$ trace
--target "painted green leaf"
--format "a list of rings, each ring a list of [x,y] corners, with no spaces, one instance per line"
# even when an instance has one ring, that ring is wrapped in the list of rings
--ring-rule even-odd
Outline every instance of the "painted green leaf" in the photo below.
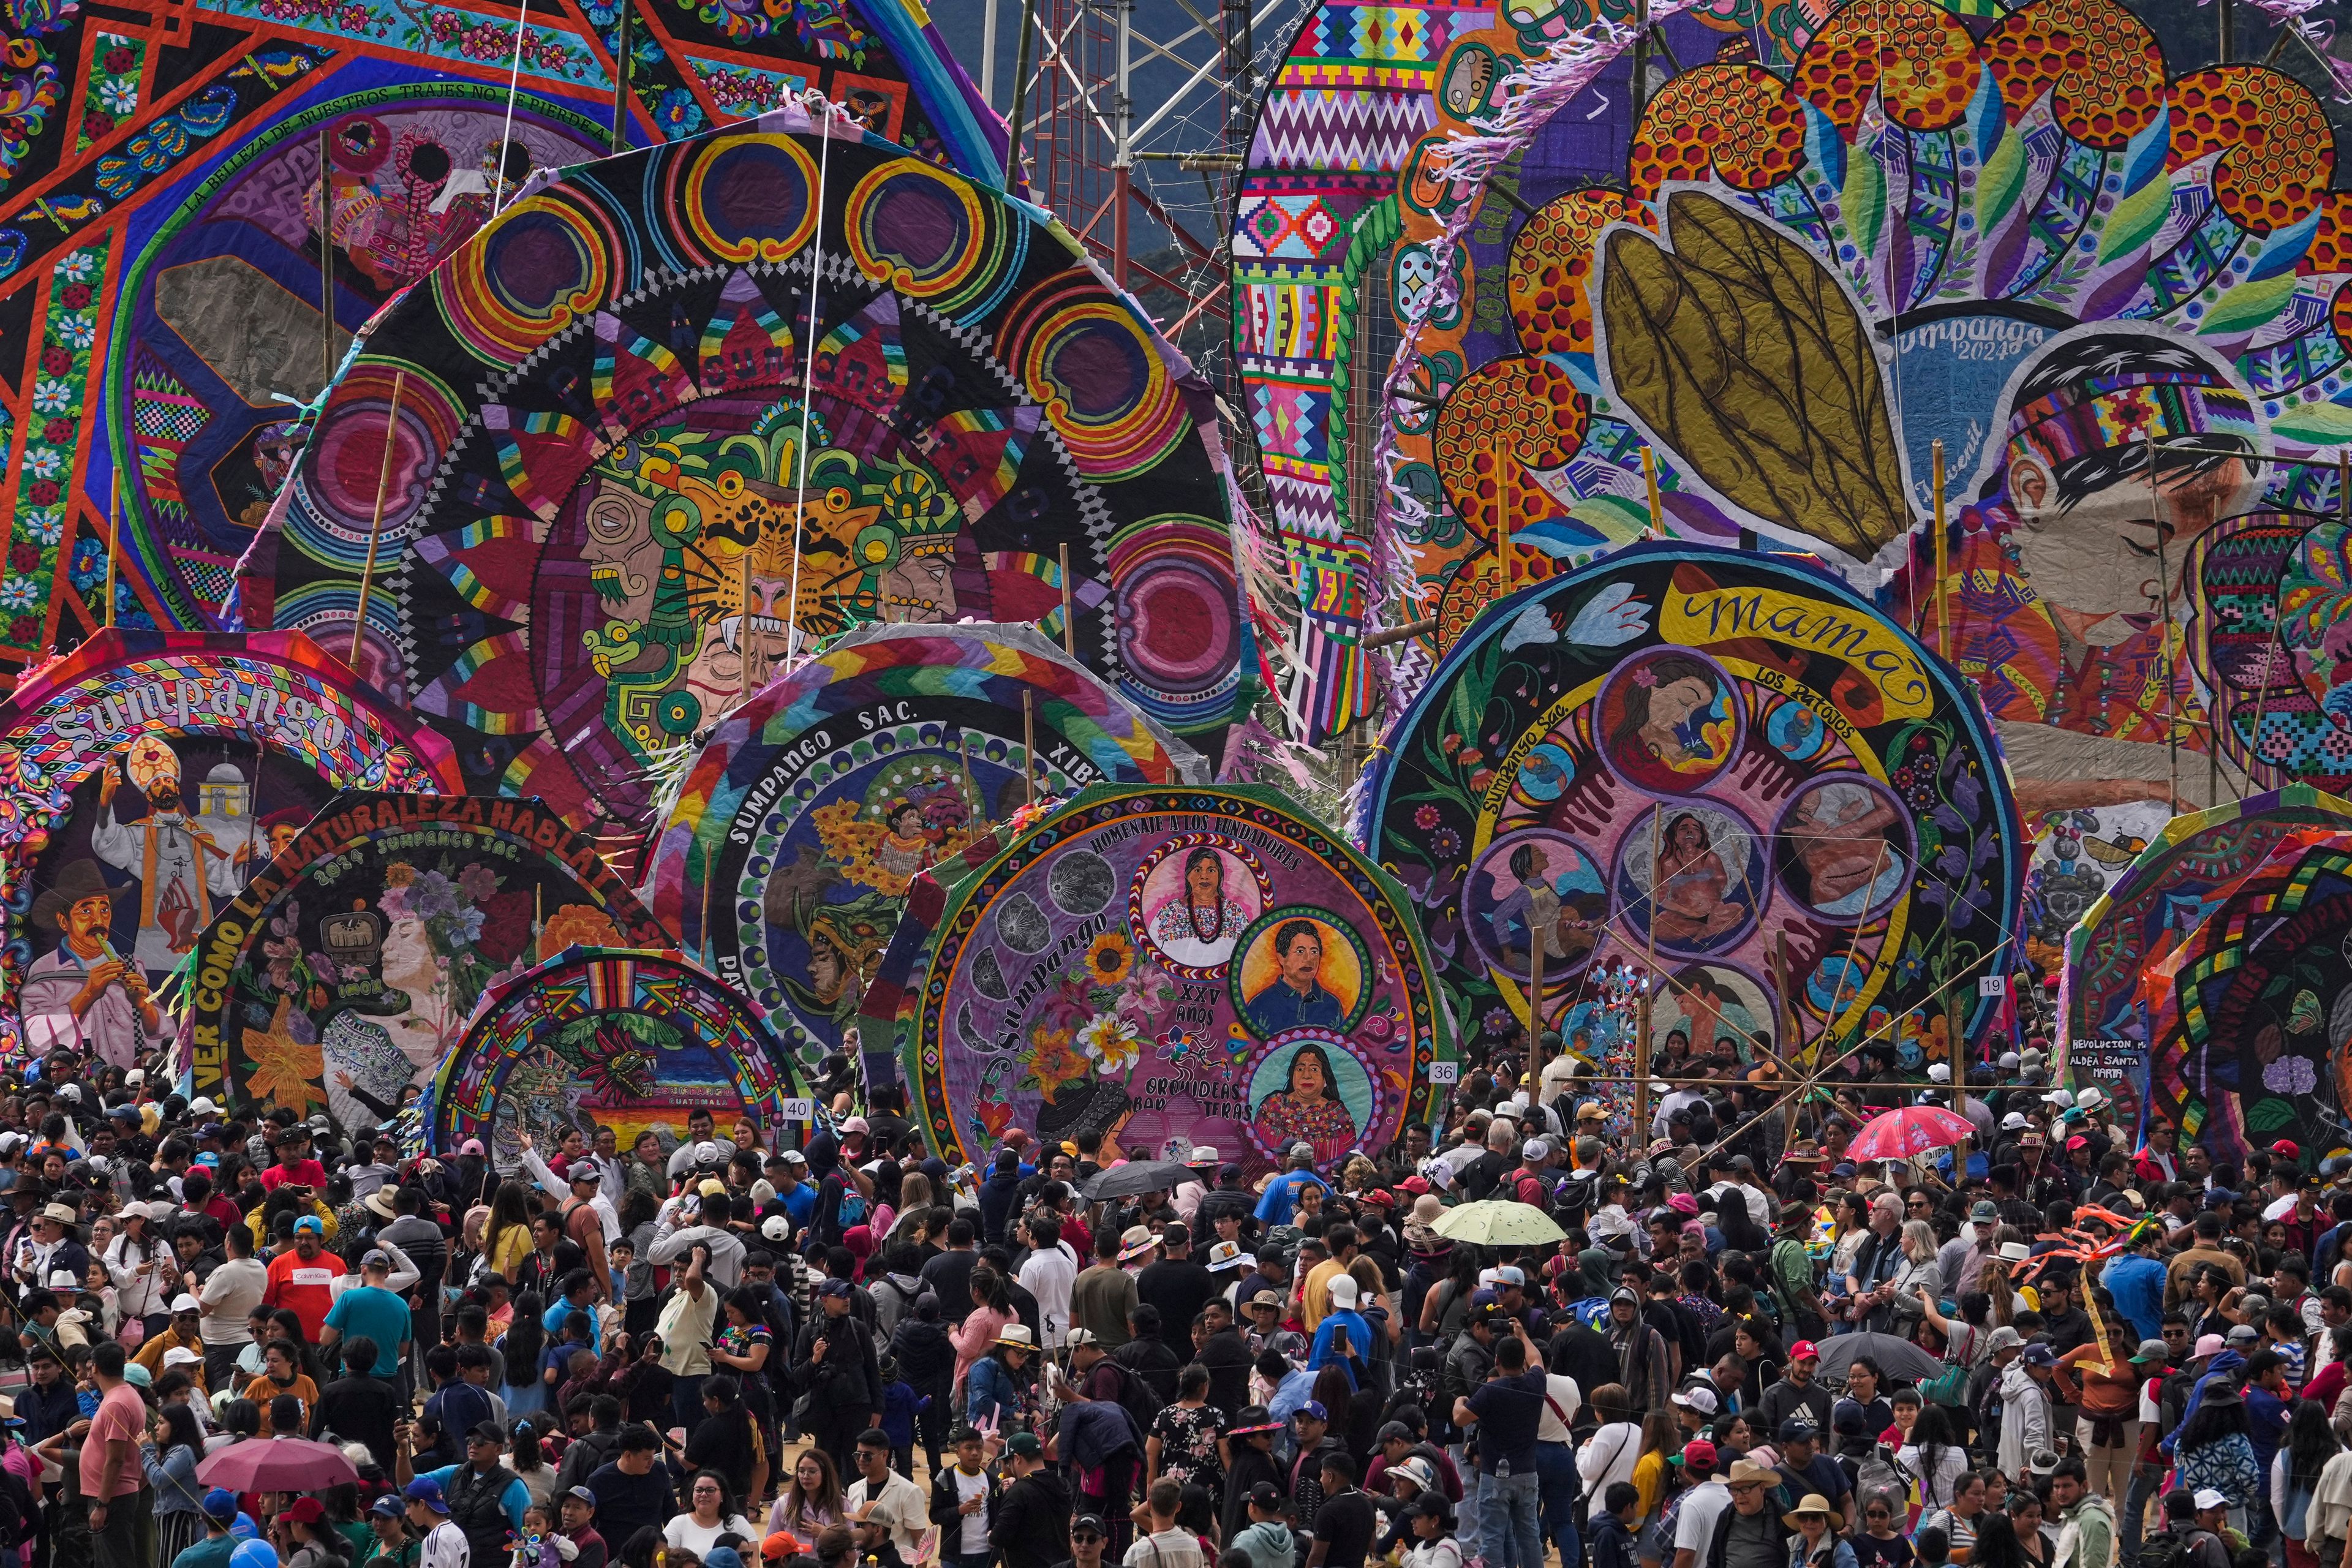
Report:
[[[2210,309],[2199,330],[2200,335],[2241,332],[2261,325],[2274,318],[2296,291],[2297,277],[2292,274],[2245,283],[2225,291]]]
[[[1885,215],[1885,179],[1874,149],[1867,151],[1857,146],[1849,159],[1844,184],[1840,196],[1840,209],[1855,245],[1864,256],[1874,255]]]
[[[2024,137],[2014,131],[2004,136],[1983,165],[1977,183],[1976,203],[1979,233],[1988,230],[2014,205],[2022,189],[2026,169]]]
[[[2267,1133],[2293,1123],[2296,1118],[2292,1103],[2282,1098],[2271,1097],[2258,1101],[2246,1111],[2246,1123],[2250,1131]]]
[[[2331,446],[2352,438],[2352,408],[2337,403],[2322,403],[2291,405],[2270,422],[2274,437],[2311,446]]]
[[[2148,242],[2158,230],[2169,210],[2170,182],[2168,175],[2159,170],[2139,189],[2122,200],[2109,218],[2098,258],[2103,262],[2126,253]]]

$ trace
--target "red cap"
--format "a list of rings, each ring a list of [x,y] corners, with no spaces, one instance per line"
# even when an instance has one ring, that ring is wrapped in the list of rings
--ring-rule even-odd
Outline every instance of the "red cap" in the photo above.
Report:
[[[2298,1146],[2291,1141],[2282,1140],[2271,1145],[2270,1153],[2288,1158],[2299,1158],[2300,1152]]]
[[[1386,1207],[1392,1206],[1396,1201],[1395,1194],[1384,1189],[1372,1189],[1364,1194],[1364,1203]]]
[[[2067,1138],[2064,1147],[2069,1152],[2077,1149],[2089,1147],[2087,1138],[2079,1134]]]
[[[1820,1360],[1820,1352],[1815,1344],[1809,1341],[1800,1341],[1790,1347],[1788,1352],[1790,1360]]]
[[[801,1552],[803,1543],[787,1531],[779,1531],[768,1535],[762,1542],[761,1550],[763,1559],[782,1560]]]
[[[309,1524],[316,1524],[323,1521],[325,1515],[323,1505],[317,1498],[306,1495],[297,1498],[281,1510],[280,1517],[291,1522]]]
[[[1400,1184],[1401,1190],[1417,1196],[1428,1194],[1432,1189],[1431,1184],[1426,1178],[1416,1174],[1407,1178]]]
[[[1680,1456],[1686,1475],[1702,1479],[1711,1475],[1717,1458],[1717,1452],[1712,1442],[1698,1438],[1686,1444]]]

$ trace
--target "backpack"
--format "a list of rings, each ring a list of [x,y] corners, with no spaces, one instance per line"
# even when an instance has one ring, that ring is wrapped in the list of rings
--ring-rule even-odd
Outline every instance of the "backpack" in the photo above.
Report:
[[[1120,1386],[1117,1401],[1134,1419],[1140,1433],[1150,1435],[1154,1420],[1165,1403],[1146,1379],[1127,1364],[1107,1357],[1105,1363],[1118,1368]]]
[[[2192,1559],[2189,1542],[2169,1530],[2151,1533],[2143,1540],[2137,1562],[2141,1568],[2189,1568]]]

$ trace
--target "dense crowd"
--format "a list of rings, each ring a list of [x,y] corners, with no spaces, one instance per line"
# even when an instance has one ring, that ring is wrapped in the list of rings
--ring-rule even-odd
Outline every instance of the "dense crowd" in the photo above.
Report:
[[[1,1242],[25,1385],[1,1405],[0,1540],[31,1568],[2335,1568],[2352,1514],[2352,1160],[2279,1142],[2223,1163],[2158,1125],[2139,1143],[2102,1093],[2053,1089],[2039,1049],[2003,1057],[1955,1100],[1943,1068],[1924,1094],[1849,1082],[1789,1110],[1737,1061],[1668,1053],[1644,1144],[1576,1061],[1544,1049],[1475,1063],[1432,1129],[1323,1169],[1305,1143],[1254,1180],[1234,1151],[1192,1148],[1168,1165],[1006,1133],[982,1166],[950,1168],[926,1150],[896,1090],[848,1082],[814,1131],[695,1119],[624,1144],[610,1127],[420,1158],[394,1126],[345,1137],[322,1118],[183,1098],[142,1074],[53,1056],[0,1102]],[[298,1436],[339,1446],[358,1479],[309,1492],[255,1494],[205,1482],[224,1450]],[[1978,1131],[1970,1145],[1902,1163],[1850,1157],[1864,1125],[1913,1099],[1954,1109]],[[1498,1200],[1555,1241],[1495,1247],[1449,1240],[1463,1203]]]

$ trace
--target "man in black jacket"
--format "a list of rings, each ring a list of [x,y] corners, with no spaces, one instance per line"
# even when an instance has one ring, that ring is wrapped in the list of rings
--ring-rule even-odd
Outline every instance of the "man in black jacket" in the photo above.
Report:
[[[1254,1359],[1227,1303],[1219,1298],[1207,1302],[1201,1310],[1208,1334],[1197,1348],[1194,1359],[1211,1373],[1210,1403],[1230,1422],[1248,1402],[1249,1373]]]
[[[395,1425],[406,1406],[392,1383],[362,1370],[330,1383],[322,1391],[311,1413],[310,1436],[316,1440],[331,1434],[337,1440],[362,1442],[388,1475],[395,1466]],[[368,1335],[354,1335],[344,1347],[346,1367],[364,1370],[375,1364],[376,1344]]]
[[[818,1286],[819,1310],[799,1333],[793,1358],[793,1383],[797,1394],[810,1396],[806,1429],[813,1444],[832,1456],[841,1474],[853,1474],[856,1439],[883,1412],[877,1351],[868,1331],[851,1313],[851,1285],[845,1279],[832,1278]]]
[[[991,1543],[1003,1558],[1003,1568],[1049,1568],[1063,1557],[1072,1503],[1068,1486],[1045,1459],[1042,1442],[1034,1433],[1016,1433],[1008,1440],[1002,1467],[1014,1479],[1003,1489],[989,1531]]]
[[[579,1436],[565,1450],[557,1472],[556,1488],[559,1493],[585,1483],[588,1478],[619,1453],[622,1437],[621,1421],[623,1407],[619,1398],[610,1394],[596,1394],[591,1399],[591,1430]]]

